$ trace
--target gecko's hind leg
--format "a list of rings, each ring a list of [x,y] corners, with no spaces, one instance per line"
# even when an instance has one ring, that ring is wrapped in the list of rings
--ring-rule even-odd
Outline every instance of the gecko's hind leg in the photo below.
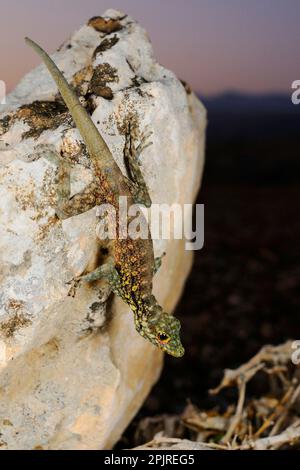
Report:
[[[128,120],[125,136],[124,157],[125,165],[129,176],[130,186],[135,202],[145,205],[147,207],[151,207],[151,200],[142,172],[140,166],[139,156],[148,146],[152,144],[148,139],[152,133],[142,134],[139,138],[138,133],[137,126],[133,124]],[[135,144],[139,141],[141,142],[137,145]]]
[[[57,201],[56,214],[61,219],[65,219],[80,214],[89,210],[99,204],[100,196],[99,188],[96,182],[92,181],[84,190],[70,197],[70,182],[71,164],[55,152],[54,151],[50,151],[44,154],[45,158],[56,165],[58,169],[57,176]]]

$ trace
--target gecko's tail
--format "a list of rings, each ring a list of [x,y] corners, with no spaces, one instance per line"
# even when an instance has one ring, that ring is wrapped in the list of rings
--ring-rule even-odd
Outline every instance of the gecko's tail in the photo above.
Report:
[[[25,36],[25,42],[36,51],[43,61],[57,85],[58,89],[61,94],[80,133],[86,145],[91,158],[96,165],[99,164],[99,156],[101,156],[101,168],[104,173],[107,168],[110,173],[114,169],[117,175],[120,170],[114,161],[114,160],[108,147],[86,110],[81,104],[77,96],[61,72],[53,61],[49,56],[39,45],[29,38]]]

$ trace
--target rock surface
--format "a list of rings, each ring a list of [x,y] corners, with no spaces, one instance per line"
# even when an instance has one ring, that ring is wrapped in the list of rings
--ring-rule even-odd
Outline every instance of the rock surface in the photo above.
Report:
[[[88,157],[78,131],[74,126],[45,67],[41,65],[26,75],[0,108],[0,255],[1,259],[0,298],[0,449],[99,449],[112,447],[143,402],[161,372],[163,354],[135,332],[132,312],[115,296],[108,305],[102,302],[97,286],[81,286],[74,298],[68,296],[69,286],[67,282],[82,272],[94,260],[97,245],[95,231],[95,209],[62,222],[54,218],[56,179],[56,168],[44,156],[52,148],[73,163],[72,193],[80,191],[91,178]],[[205,110],[195,96],[183,87],[174,74],[157,63],[145,31],[132,18],[110,10],[80,28],[52,57],[68,79],[77,89],[121,168],[124,172],[123,153],[124,138],[122,124],[129,113],[136,118],[141,132],[152,131],[152,144],[141,154],[141,166],[154,203],[192,203],[199,187],[203,164],[205,123]],[[180,240],[154,240],[155,255],[168,252],[154,281],[154,293],[167,311],[173,310],[180,295],[191,264],[191,252],[184,250],[184,242]],[[90,336],[83,333],[90,326],[99,326]]]

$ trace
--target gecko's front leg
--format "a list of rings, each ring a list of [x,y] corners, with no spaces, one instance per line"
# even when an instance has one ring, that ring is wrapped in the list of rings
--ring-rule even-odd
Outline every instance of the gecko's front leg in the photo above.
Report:
[[[114,259],[111,255],[106,261],[94,270],[88,273],[77,278],[80,281],[90,282],[94,282],[100,280],[105,280],[108,284],[113,292],[122,297],[122,291],[121,293],[122,288],[121,283],[120,276],[118,272],[115,267]]]
[[[160,268],[162,264],[162,258],[166,255],[165,251],[161,256],[155,258],[154,261],[153,274],[155,275],[157,273]]]
[[[102,279],[104,279],[109,282],[111,279],[113,275],[114,265],[113,258],[109,257],[107,261],[95,269],[95,270],[88,273],[77,278],[78,279],[87,282],[93,282]]]

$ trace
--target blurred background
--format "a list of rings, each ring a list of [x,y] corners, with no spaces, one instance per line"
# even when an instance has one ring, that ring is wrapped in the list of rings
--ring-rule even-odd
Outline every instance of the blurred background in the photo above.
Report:
[[[118,8],[136,18],[146,29],[152,41],[157,59],[189,84],[206,106],[208,113],[206,164],[202,187],[197,202],[205,204],[205,247],[195,254],[195,263],[176,313],[182,322],[183,341],[187,352],[182,360],[166,357],[162,376],[123,438],[122,446],[132,444],[131,436],[140,417],[167,413],[180,413],[189,399],[201,408],[214,406],[219,398],[210,397],[207,391],[218,384],[224,368],[234,368],[247,360],[267,343],[277,344],[289,338],[300,339],[299,319],[300,295],[300,217],[300,157],[299,153],[300,107],[291,103],[291,83],[300,78],[300,0],[169,0],[148,2],[137,0],[116,2],[96,0],[23,0],[1,0],[0,28],[1,50],[1,66],[0,79],[6,82],[8,91],[12,89],[25,73],[38,63],[39,59],[24,45],[23,36],[29,35],[50,51],[58,47],[69,35],[89,18],[102,13],[109,7]]]

